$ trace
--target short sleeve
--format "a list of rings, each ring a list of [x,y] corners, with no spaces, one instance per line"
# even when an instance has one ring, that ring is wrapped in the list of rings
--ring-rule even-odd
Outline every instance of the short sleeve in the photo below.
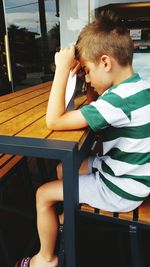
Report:
[[[112,92],[108,92],[101,96],[95,101],[90,103],[90,104],[83,106],[80,110],[82,114],[87,121],[92,130],[96,132],[109,126],[116,127],[122,127],[130,122],[131,118],[131,113],[124,99]]]

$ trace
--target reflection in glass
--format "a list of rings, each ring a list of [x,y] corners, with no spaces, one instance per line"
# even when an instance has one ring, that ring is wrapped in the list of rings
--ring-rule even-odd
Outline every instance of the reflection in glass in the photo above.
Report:
[[[7,38],[6,31],[5,21],[4,14],[3,2],[1,0],[0,2],[0,37],[0,96],[7,93],[11,92],[12,88],[11,87],[10,76],[11,76],[7,66],[7,59],[8,59],[6,51],[6,42]]]
[[[59,31],[59,19],[56,15],[56,0],[42,0],[32,1],[24,0],[20,1],[16,0],[5,0],[6,21],[8,30],[11,59],[12,68],[13,74],[13,81],[15,90],[34,85],[53,78],[54,68],[54,54],[59,48],[60,44]],[[44,20],[44,22],[41,26],[41,24]],[[53,67],[51,70],[51,66]]]

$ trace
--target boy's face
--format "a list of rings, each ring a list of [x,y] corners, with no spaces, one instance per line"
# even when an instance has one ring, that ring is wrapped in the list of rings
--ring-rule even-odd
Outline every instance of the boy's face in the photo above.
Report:
[[[95,65],[93,62],[89,61],[81,60],[80,62],[82,67],[84,68],[85,72],[85,74],[86,82],[91,84],[91,86],[95,88],[93,89],[100,95],[105,91],[111,86],[111,82],[110,82],[108,74],[105,69],[105,65],[104,63],[100,61],[99,64]]]

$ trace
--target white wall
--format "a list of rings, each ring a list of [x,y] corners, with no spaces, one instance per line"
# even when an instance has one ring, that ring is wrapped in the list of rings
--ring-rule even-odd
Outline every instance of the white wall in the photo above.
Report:
[[[61,0],[60,2],[59,0],[60,6],[60,25],[61,43],[61,47],[64,47],[71,43],[75,43],[78,35],[80,31],[83,27],[88,21],[88,0]]]

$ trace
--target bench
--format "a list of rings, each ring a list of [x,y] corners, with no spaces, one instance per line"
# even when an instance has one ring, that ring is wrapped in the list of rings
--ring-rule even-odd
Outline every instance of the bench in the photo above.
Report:
[[[13,214],[33,219],[35,218],[35,204],[34,193],[32,189],[31,177],[30,176],[27,164],[26,158],[22,156],[18,155],[5,154],[1,154],[0,157],[0,211],[3,213],[4,212]],[[20,180],[23,185],[23,187],[28,203],[28,208],[26,209],[18,207],[8,201],[9,199],[9,195],[7,195],[7,187],[15,177]],[[4,233],[0,226],[0,247],[2,252],[3,258],[5,262],[5,266],[8,267],[12,266],[12,258],[9,252],[8,246],[7,243],[7,239]],[[32,244],[29,244],[29,251],[31,246],[32,249]],[[34,241],[31,240],[33,244]],[[35,231],[34,234],[35,236]]]
[[[5,201],[5,197],[6,197],[5,193],[5,189],[7,185],[11,178],[11,174],[14,173],[16,173],[16,175],[20,176],[19,179],[22,179],[23,185],[24,186],[26,191],[27,191],[27,196],[30,204],[32,203],[33,205],[33,194],[31,181],[30,177],[26,160],[26,158],[22,156],[18,155],[5,154],[1,154],[0,157],[0,203],[6,202]]]
[[[0,181],[2,181],[11,170],[12,172],[12,168],[16,167],[16,165],[20,163],[23,158],[24,157],[20,156],[16,155],[16,156],[9,154],[1,154],[0,157]]]
[[[18,156],[14,156],[10,154],[1,154],[0,157],[0,190],[0,199],[2,203],[4,199],[4,188],[6,185],[7,181],[9,178],[10,173],[12,173],[17,166],[22,162],[23,157],[16,155]]]
[[[89,218],[95,219],[101,221],[111,222],[111,228],[113,231],[112,223],[129,226],[128,227],[128,231],[130,239],[130,248],[132,264],[133,267],[145,267],[144,260],[142,257],[140,247],[141,249],[141,245],[140,240],[138,237],[138,229],[141,229],[150,230],[150,195],[138,208],[130,212],[120,212],[118,213],[114,212],[109,212],[102,210],[97,209],[90,206],[86,204],[81,204],[80,209],[80,215]],[[122,262],[121,266],[125,266],[122,258]]]

